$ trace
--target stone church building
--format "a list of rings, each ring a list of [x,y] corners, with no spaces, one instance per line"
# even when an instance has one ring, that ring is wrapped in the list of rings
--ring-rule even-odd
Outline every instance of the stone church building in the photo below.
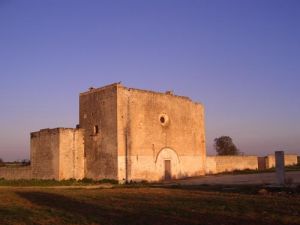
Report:
[[[118,83],[99,88],[91,88],[86,92],[80,94],[79,101],[80,108],[79,123],[76,129],[70,128],[44,129],[31,134],[31,177],[38,179],[55,179],[59,180],[72,178],[79,179],[85,178],[100,179],[112,179],[122,181],[135,181],[144,180],[153,181],[199,175],[205,174],[206,149],[205,144],[204,109],[202,104],[191,101],[188,97],[177,96],[170,92],[163,93],[127,88]]]
[[[130,181],[156,181],[210,174],[214,174],[229,171],[249,169],[254,170],[264,170],[275,166],[275,159],[273,154],[265,157],[251,156],[206,156],[206,151],[204,117],[204,107],[199,103],[194,102],[188,98],[175,95],[171,92],[161,93],[129,88],[117,83],[100,88],[91,88],[86,92],[79,94],[79,123],[76,128],[67,128],[45,129],[31,133],[31,165],[20,167],[0,167],[0,178],[11,179],[54,179],[58,180],[91,178],[96,180],[105,179],[113,179],[121,182]],[[299,163],[298,156],[295,154],[285,155],[285,165],[294,165]]]

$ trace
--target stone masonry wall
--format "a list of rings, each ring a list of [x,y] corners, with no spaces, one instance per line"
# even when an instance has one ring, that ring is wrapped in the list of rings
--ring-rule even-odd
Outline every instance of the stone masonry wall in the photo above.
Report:
[[[143,180],[154,181],[164,179],[165,165],[166,160],[171,160],[171,177],[176,178],[205,174],[205,159],[206,155],[205,142],[204,115],[204,109],[201,104],[193,102],[188,98],[184,97],[176,96],[171,93],[167,94],[126,88],[122,86],[118,86],[118,155],[118,180]]]
[[[98,179],[103,179],[105,178],[118,180],[117,150],[117,85],[110,85],[105,87],[96,89],[90,89],[90,91],[80,94],[80,127],[85,130],[84,145],[85,145],[86,169],[85,173],[87,178]]]
[[[59,141],[60,139],[59,146],[59,180],[68,179],[75,179],[79,180],[84,178],[84,139],[83,141],[84,135],[84,131],[81,129],[71,129],[61,128],[59,134],[60,134]]]
[[[208,173],[212,173],[212,174],[225,172],[227,171],[242,170],[249,169],[254,170],[258,169],[258,160],[257,156],[207,156],[206,171]]]
[[[31,158],[32,174],[33,178],[38,179],[59,179],[59,129],[44,129],[38,132],[31,133]]]
[[[69,179],[82,179],[84,176],[84,156],[83,133],[84,133],[82,129],[63,128],[57,128],[55,129],[45,129],[31,134],[31,158],[32,174],[32,178],[37,179],[54,179],[58,180]]]
[[[216,161],[215,156],[207,156],[206,159],[206,174],[213,174],[217,173]]]
[[[0,178],[3,178],[9,180],[27,179],[32,179],[31,166],[25,166],[23,167],[18,167],[14,168],[10,167],[0,167]]]
[[[297,155],[291,154],[285,154],[284,159],[285,157],[285,166],[287,166],[296,165],[298,160],[297,159]],[[267,170],[269,168],[275,167],[275,156],[273,155],[268,155],[266,158],[266,166]]]

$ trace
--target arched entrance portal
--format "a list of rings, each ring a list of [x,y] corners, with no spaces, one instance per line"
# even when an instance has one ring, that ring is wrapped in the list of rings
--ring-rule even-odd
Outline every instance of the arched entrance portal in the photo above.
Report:
[[[156,162],[156,167],[159,171],[159,174],[161,174],[161,179],[164,180],[169,180],[173,178],[176,178],[180,173],[180,161],[177,153],[173,149],[167,148],[163,148],[157,155]]]

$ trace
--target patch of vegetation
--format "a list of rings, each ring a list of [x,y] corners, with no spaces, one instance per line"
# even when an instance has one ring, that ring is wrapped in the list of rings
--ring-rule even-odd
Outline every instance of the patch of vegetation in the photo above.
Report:
[[[300,197],[300,185],[294,186],[287,186],[265,185],[210,185],[206,184],[198,185],[181,185],[175,184],[177,185],[169,186],[169,188],[173,189],[194,190],[199,190],[209,192],[230,193],[246,194],[251,195],[265,194],[274,195],[278,194],[283,195],[295,195],[299,197]],[[165,186],[158,186],[160,185],[156,186],[159,188],[163,188]],[[264,190],[263,193],[260,191]]]
[[[102,180],[94,180],[85,178],[81,180],[77,180],[73,179],[57,181],[58,180],[40,180],[36,179],[28,180],[23,179],[17,180],[6,180],[2,178],[0,178],[0,186],[27,186],[42,186],[40,187],[49,186],[81,186],[92,185],[109,184],[113,184],[115,185],[119,183],[117,182],[119,181],[106,179]]]
[[[286,167],[286,171],[300,171],[300,164],[296,164],[298,165],[288,166]]]
[[[24,160],[20,161],[8,162],[3,162],[5,167],[15,168],[20,167],[28,166],[30,165],[30,161],[28,160]]]
[[[214,146],[218,155],[221,156],[226,156],[239,155],[240,153],[239,149],[236,146],[233,142],[232,138],[228,136],[222,136],[218,138],[215,138],[214,141]]]

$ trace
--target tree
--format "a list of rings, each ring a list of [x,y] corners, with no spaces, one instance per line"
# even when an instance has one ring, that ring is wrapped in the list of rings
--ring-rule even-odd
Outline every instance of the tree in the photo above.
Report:
[[[215,142],[214,146],[216,150],[218,155],[239,155],[240,153],[239,149],[237,148],[233,142],[231,137],[227,136],[222,136],[218,138],[215,138],[214,142]]]
[[[30,160],[26,159],[23,159],[21,162],[22,166],[29,166],[31,164]]]
[[[4,166],[5,165],[1,157],[0,159],[0,166]]]

